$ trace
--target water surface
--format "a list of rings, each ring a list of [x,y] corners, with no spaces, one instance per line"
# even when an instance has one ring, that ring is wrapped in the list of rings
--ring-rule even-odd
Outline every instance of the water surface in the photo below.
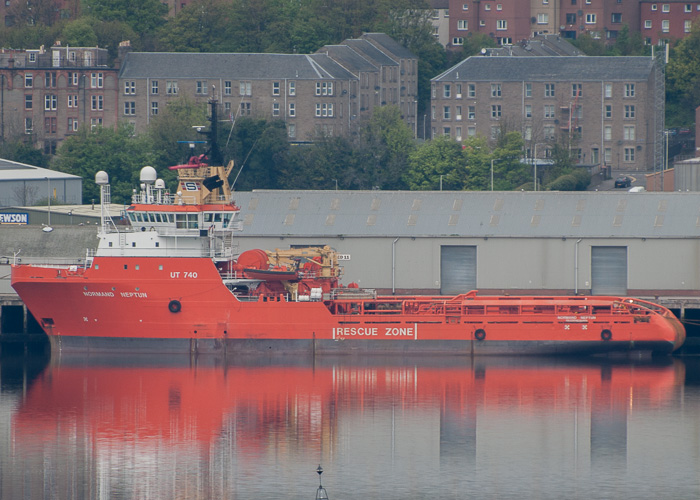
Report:
[[[652,362],[522,358],[328,359],[245,358],[239,361],[204,358],[65,357],[42,364],[34,358],[0,359],[0,497],[10,499],[228,499],[257,498],[314,499],[318,485],[317,465],[325,470],[321,480],[331,499],[484,498],[697,498],[700,494],[700,391],[697,383],[698,361],[667,358]]]

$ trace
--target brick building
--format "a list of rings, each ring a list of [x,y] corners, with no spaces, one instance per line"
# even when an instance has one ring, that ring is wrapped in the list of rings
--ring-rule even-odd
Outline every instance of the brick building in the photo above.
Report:
[[[432,80],[432,135],[447,135],[461,141],[468,136],[481,135],[494,141],[502,131],[515,130],[522,132],[527,148],[539,158],[545,157],[552,144],[557,141],[578,152],[579,164],[605,165],[614,170],[652,170],[662,162],[663,126],[663,75],[654,59],[646,57],[478,57],[468,58]]]
[[[0,137],[4,140],[16,140],[22,137],[28,139],[49,154],[53,154],[59,142],[77,131],[81,125],[102,126],[115,126],[119,118],[116,110],[118,81],[118,71],[107,66],[107,50],[98,48],[68,47],[57,45],[47,50],[5,50],[0,53],[0,79],[1,89],[0,110]]]
[[[690,1],[669,0],[661,2],[642,0],[640,2],[641,30],[643,37],[648,44],[655,44],[662,40],[671,40],[683,38],[691,31],[693,21],[700,17],[700,1]]]
[[[476,33],[489,35],[498,43],[503,45],[519,42],[537,34],[558,34],[566,38],[575,39],[585,33],[609,43],[614,42],[623,26],[628,25],[630,32],[641,32],[647,44],[655,44],[662,40],[678,39],[687,35],[693,22],[700,14],[700,1],[674,0],[659,1],[653,0],[449,0],[449,35],[445,44],[449,48],[459,48],[467,37]]]

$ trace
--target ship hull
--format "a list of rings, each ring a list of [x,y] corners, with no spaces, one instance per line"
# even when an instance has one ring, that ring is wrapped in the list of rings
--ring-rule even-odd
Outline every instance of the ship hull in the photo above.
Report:
[[[255,353],[282,355],[424,354],[463,355],[537,355],[590,354],[629,351],[671,352],[682,344],[686,334],[679,322],[666,309],[664,314],[640,312],[632,314],[609,308],[615,298],[555,298],[471,297],[452,300],[448,297],[425,299],[417,297],[388,301],[334,300],[296,302],[282,295],[239,298],[227,288],[211,260],[194,258],[97,257],[89,269],[65,269],[27,266],[13,266],[12,285],[49,337],[54,352],[222,353],[231,356]],[[570,304],[585,307],[588,313],[562,313]],[[608,314],[599,312],[607,306]],[[398,309],[383,310],[384,306]]]

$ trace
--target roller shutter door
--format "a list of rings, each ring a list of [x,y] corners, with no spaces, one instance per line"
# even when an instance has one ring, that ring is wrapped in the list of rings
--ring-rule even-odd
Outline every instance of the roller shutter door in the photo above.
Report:
[[[476,246],[441,246],[441,262],[440,266],[441,274],[441,294],[450,295],[465,293],[476,288]]]
[[[611,246],[592,247],[591,261],[591,272],[592,284],[591,293],[594,295],[627,295],[627,247],[621,246],[615,247]]]

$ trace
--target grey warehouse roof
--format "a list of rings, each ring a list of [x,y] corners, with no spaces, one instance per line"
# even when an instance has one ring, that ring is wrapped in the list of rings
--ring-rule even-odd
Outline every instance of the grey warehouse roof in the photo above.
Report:
[[[555,80],[578,81],[644,81],[648,79],[653,68],[654,60],[649,57],[631,57],[581,56],[526,57],[522,56],[498,57],[472,56],[459,63],[431,80],[436,81],[548,81]]]
[[[5,159],[0,159],[0,181],[9,180],[29,180],[44,179],[48,178],[52,180],[60,180],[69,179],[82,180],[81,177],[66,173],[12,161]]]
[[[341,79],[355,79],[353,75],[324,54],[301,55],[297,54],[233,53],[155,53],[129,52],[126,57],[118,78],[212,78],[267,79],[271,78],[310,79],[334,78]]]
[[[434,237],[457,236],[469,237],[632,238],[700,238],[700,193],[564,192],[379,191],[307,191],[259,190],[235,193],[236,204],[241,207],[244,235],[248,236],[353,237]]]

